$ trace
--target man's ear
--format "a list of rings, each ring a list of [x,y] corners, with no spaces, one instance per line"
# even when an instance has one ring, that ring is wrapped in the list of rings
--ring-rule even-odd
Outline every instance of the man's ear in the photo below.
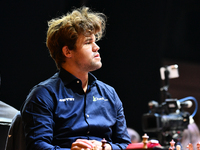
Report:
[[[64,46],[62,49],[62,51],[64,55],[65,56],[69,58],[70,56],[71,58],[71,50],[69,50],[68,46]]]

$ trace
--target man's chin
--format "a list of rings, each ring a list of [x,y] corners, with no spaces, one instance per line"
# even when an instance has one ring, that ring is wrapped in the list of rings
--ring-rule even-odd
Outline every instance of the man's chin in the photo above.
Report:
[[[101,62],[97,64],[90,70],[93,71],[100,69],[102,67],[102,63]]]

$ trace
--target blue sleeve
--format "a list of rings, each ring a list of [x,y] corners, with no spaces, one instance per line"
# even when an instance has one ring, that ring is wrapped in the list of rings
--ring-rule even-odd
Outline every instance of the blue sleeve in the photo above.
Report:
[[[53,100],[53,95],[45,88],[41,86],[37,87],[39,86],[33,88],[33,89],[29,94],[25,102],[25,104],[22,110],[21,111],[23,124],[24,126],[26,142],[26,149],[43,150],[52,150],[59,149],[64,150],[68,150],[71,148],[61,148],[57,146],[52,145],[53,135],[53,129],[55,125],[53,118],[53,114],[55,102]]]
[[[117,118],[116,123],[113,128],[113,134],[112,138],[113,140],[112,144],[110,141],[109,143],[112,147],[113,150],[118,149],[118,150],[121,149],[126,149],[126,148],[131,142],[130,138],[127,131],[127,127],[125,117],[122,103],[114,89],[114,97],[116,102],[116,106]]]

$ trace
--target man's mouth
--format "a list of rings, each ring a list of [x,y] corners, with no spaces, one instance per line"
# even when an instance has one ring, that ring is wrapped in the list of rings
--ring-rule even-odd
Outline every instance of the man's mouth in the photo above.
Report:
[[[99,53],[94,56],[96,59],[96,57],[100,57],[100,54]]]

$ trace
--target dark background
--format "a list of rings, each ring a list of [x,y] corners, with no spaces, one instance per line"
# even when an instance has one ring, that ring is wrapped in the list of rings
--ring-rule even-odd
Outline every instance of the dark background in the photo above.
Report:
[[[128,126],[137,130],[141,135],[143,134],[142,127],[141,118],[143,114],[148,112],[148,101],[155,100],[161,102],[160,88],[163,84],[160,78],[160,67],[177,63],[180,69],[180,78],[170,80],[170,89],[174,96],[179,99],[188,96],[194,96],[197,100],[200,99],[200,82],[199,77],[200,73],[200,50],[199,52],[200,44],[200,1],[168,0],[156,0],[152,1],[142,0],[117,0],[113,1],[103,0],[63,0],[22,1],[17,0],[15,1],[0,1],[1,26],[0,44],[0,59],[1,89],[0,100],[18,109],[19,109],[25,99],[30,89],[35,85],[53,75],[57,70],[54,62],[51,58],[45,44],[47,25],[47,21],[66,13],[74,7],[89,6],[92,10],[105,13],[108,17],[106,35],[103,39],[97,43],[100,47],[100,53],[102,58],[103,66],[100,70],[93,72],[97,78],[114,87],[123,103]],[[198,112],[194,119],[200,127]]]

